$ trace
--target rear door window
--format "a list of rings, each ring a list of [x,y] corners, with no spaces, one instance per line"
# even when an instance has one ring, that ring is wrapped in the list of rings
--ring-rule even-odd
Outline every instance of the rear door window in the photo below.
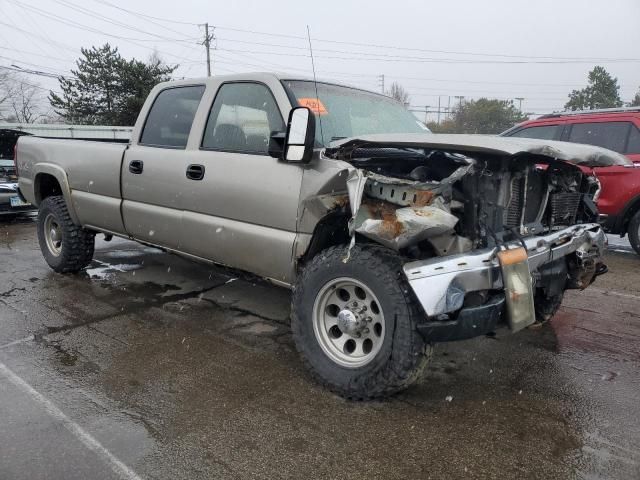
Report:
[[[574,143],[580,143],[598,146],[612,150],[621,153],[625,153],[628,135],[631,124],[628,122],[593,122],[591,123],[577,123],[572,125],[568,140]]]
[[[534,126],[521,129],[509,136],[515,137],[528,138],[551,140],[556,140],[559,136],[561,125],[544,125],[542,126]]]
[[[170,148],[185,148],[187,143],[193,121],[202,96],[205,90],[203,85],[197,86],[173,87],[161,91],[156,97],[147,117],[139,143],[143,145]]]
[[[631,129],[628,144],[626,151],[627,154],[640,154],[640,131],[635,125],[631,125]]]

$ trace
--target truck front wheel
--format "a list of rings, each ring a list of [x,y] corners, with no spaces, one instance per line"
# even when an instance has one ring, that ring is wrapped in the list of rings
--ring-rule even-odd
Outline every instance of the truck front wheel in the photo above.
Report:
[[[629,223],[627,231],[628,233],[630,243],[636,253],[640,254],[640,209],[631,219]]]
[[[355,245],[349,253],[346,246],[332,247],[318,254],[303,269],[293,290],[292,329],[296,346],[312,375],[322,384],[339,395],[352,399],[361,400],[388,396],[409,386],[421,375],[432,350],[415,328],[423,314],[402,272],[400,258],[390,250],[372,245]]]
[[[59,273],[70,273],[79,271],[91,262],[94,251],[95,234],[73,223],[69,214],[64,198],[60,196],[51,196],[43,200],[39,207],[37,226],[38,238],[41,250],[46,261],[53,270]]]

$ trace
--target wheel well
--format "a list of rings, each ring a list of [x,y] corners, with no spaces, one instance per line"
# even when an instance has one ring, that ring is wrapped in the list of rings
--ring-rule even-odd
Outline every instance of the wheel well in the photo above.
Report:
[[[621,234],[625,234],[627,231],[628,225],[631,220],[636,213],[640,210],[640,195],[631,201],[627,206],[624,211],[622,217],[620,227]]]
[[[35,197],[38,204],[48,197],[58,195],[62,195],[62,189],[57,179],[53,175],[41,173],[36,176],[35,181]]]
[[[320,252],[332,246],[349,243],[350,238],[348,226],[349,215],[342,211],[330,213],[324,217],[316,224],[310,244],[305,253],[299,259],[299,265],[304,264]]]

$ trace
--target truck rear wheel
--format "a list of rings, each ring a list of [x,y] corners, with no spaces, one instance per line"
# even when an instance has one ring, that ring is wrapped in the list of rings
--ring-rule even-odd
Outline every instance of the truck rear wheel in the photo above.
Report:
[[[416,329],[417,322],[424,316],[402,272],[400,258],[390,250],[377,246],[355,245],[348,255],[346,246],[332,247],[318,254],[303,269],[293,290],[292,329],[295,342],[306,366],[319,382],[339,395],[356,400],[362,400],[388,396],[409,386],[420,376],[430,357],[431,349]]]
[[[632,218],[629,223],[627,231],[628,233],[630,243],[634,250],[640,255],[640,209]]]
[[[94,252],[95,234],[73,223],[69,214],[64,198],[60,196],[51,196],[43,200],[39,207],[37,226],[38,238],[41,250],[46,261],[53,270],[59,273],[70,273],[79,271],[90,263]]]

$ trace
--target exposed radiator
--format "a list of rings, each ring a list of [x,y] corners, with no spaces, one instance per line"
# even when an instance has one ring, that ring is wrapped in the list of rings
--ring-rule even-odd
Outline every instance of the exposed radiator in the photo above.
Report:
[[[514,178],[511,182],[511,192],[509,204],[504,214],[504,223],[507,228],[520,227],[523,205],[523,193],[525,180],[522,178]]]
[[[550,220],[551,226],[560,226],[573,225],[575,222],[577,213],[581,198],[581,193],[555,193],[550,196],[550,204],[551,216]]]

